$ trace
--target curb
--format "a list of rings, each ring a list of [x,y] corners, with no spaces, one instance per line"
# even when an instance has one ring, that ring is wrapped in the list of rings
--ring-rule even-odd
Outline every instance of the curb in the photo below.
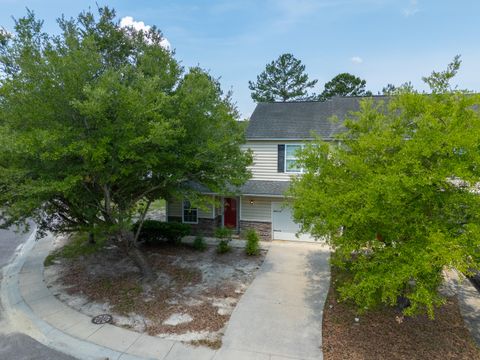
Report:
[[[253,353],[245,357],[245,352],[239,353],[236,349],[226,346],[217,351],[211,349],[191,346],[179,342],[146,335],[109,324],[95,325],[91,323],[91,318],[69,307],[59,300],[55,296],[46,286],[43,275],[44,268],[43,263],[52,248],[52,235],[35,242],[35,230],[10,264],[5,267],[0,290],[0,299],[3,304],[6,318],[14,330],[28,335],[46,346],[79,359],[92,360],[137,360],[146,359],[169,360],[228,360],[250,358]],[[287,243],[270,242],[261,246],[268,249],[273,244],[280,247],[295,246]],[[246,243],[241,240],[232,240],[232,246],[241,247]],[[215,240],[206,239],[206,243],[215,244]],[[256,354],[260,356],[270,356],[267,354]],[[318,244],[311,244],[318,248]]]
[[[43,277],[43,261],[45,257],[51,250],[51,236],[35,242],[36,229],[10,264],[5,267],[0,290],[0,299],[3,305],[6,319],[16,331],[25,333],[42,344],[58,351],[82,360],[103,360],[180,359],[185,359],[211,360],[217,352],[209,349],[191,347],[179,342],[153,337],[135,332],[108,324],[102,325],[95,325],[91,323],[91,318],[67,306],[57,299],[46,286]]]
[[[20,292],[19,276],[27,260],[28,255],[37,244],[35,238],[37,230],[35,229],[22,248],[11,263],[4,268],[4,275],[1,286],[0,293],[0,297],[7,318],[10,323],[15,325],[18,316],[22,316],[28,322],[26,328],[14,330],[24,330],[30,336],[44,345],[71,356],[78,358],[81,352],[81,359],[89,360],[106,359],[119,359],[122,354],[107,348],[98,347],[86,342],[83,342],[60,331],[36,315],[35,313],[27,303]]]

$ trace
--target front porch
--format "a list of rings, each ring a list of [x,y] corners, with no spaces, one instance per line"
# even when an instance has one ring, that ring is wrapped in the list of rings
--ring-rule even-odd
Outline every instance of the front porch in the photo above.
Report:
[[[167,202],[167,221],[171,222],[174,221],[189,224],[193,235],[214,236],[215,230],[220,227],[226,227],[232,229],[235,235],[240,235],[246,232],[250,228],[255,229],[260,237],[264,241],[272,241],[271,206],[271,198],[252,196],[222,196],[212,195],[212,200],[200,207],[193,207],[188,200],[182,199],[174,199]]]

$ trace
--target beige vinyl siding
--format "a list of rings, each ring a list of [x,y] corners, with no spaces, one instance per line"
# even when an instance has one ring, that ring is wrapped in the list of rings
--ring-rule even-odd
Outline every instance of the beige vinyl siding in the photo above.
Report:
[[[182,201],[179,199],[173,199],[169,201],[167,201],[167,208],[168,216],[177,217],[181,217],[182,215]]]
[[[207,205],[203,207],[198,209],[198,217],[201,218],[212,219],[213,217],[213,205],[211,204],[207,204]]]
[[[264,197],[242,196],[241,199],[241,209],[240,220],[248,221],[271,222],[271,205],[272,201],[276,202],[280,202],[283,200],[280,198],[268,198]],[[254,200],[252,205],[251,200]]]
[[[182,199],[174,199],[169,201],[168,202],[168,216],[182,217]],[[213,217],[213,205],[211,204],[207,204],[203,206],[201,207],[203,208],[198,208],[198,218],[203,218],[212,219]]]
[[[289,181],[291,177],[296,175],[289,173],[278,173],[278,144],[300,144],[303,142],[295,141],[290,141],[278,140],[272,141],[249,141],[242,147],[245,149],[250,148],[253,152],[253,165],[249,168],[252,172],[252,180],[286,181]]]

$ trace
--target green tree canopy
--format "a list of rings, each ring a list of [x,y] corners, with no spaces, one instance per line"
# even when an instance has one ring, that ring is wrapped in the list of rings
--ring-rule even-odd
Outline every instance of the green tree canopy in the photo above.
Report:
[[[371,92],[365,90],[366,85],[366,81],[361,79],[360,78],[348,73],[341,73],[336,76],[331,80],[324,85],[324,91],[320,95],[320,100],[326,100],[334,96],[370,96],[373,94]]]
[[[0,189],[1,227],[24,223],[31,216],[39,224],[40,232],[105,231],[113,235],[116,240],[137,263],[146,277],[152,276],[138,247],[137,238],[130,230],[133,216],[143,216],[152,200],[183,194],[196,195],[186,184],[192,181],[204,184],[214,190],[223,191],[231,184],[242,184],[249,176],[246,166],[251,162],[251,154],[240,151],[240,144],[244,142],[243,126],[237,120],[237,113],[228,96],[223,95],[219,83],[199,67],[185,72],[171,52],[161,47],[162,35],[154,26],[147,33],[130,28],[121,28],[115,18],[115,12],[105,7],[99,9],[99,18],[90,12],[84,12],[75,19],[59,19],[61,35],[50,35],[42,32],[42,23],[29,11],[27,16],[16,21],[14,37],[3,32],[0,39]]]
[[[397,89],[398,88],[394,85],[390,83],[387,84],[387,85],[382,88],[381,94],[384,95],[394,95],[394,94]]]
[[[479,267],[480,223],[480,198],[478,188],[480,181],[480,115],[478,111],[479,95],[452,89],[447,83],[459,67],[458,57],[445,72],[434,73],[424,80],[431,86],[432,94],[419,93],[406,86],[397,90],[396,94],[387,101],[370,99],[361,100],[360,110],[350,115],[345,122],[346,131],[338,136],[338,142],[329,143],[319,140],[306,147],[300,156],[306,171],[303,177],[294,180],[291,192],[294,197],[294,217],[316,236],[327,235],[334,250],[336,264],[350,272],[350,277],[338,283],[338,289],[343,299],[353,300],[362,311],[382,304],[395,305],[399,296],[406,296],[412,305],[404,310],[407,315],[425,311],[433,317],[435,306],[442,304],[443,299],[437,290],[442,281],[442,270],[453,267],[464,273]]]
[[[309,80],[308,76],[305,72],[305,66],[291,54],[287,53],[279,56],[279,58],[266,65],[265,70],[257,76],[257,82],[249,81],[249,89],[252,90],[251,96],[254,101],[258,102],[291,101],[306,100],[316,98],[313,94],[308,95],[308,89],[313,88],[318,80]]]

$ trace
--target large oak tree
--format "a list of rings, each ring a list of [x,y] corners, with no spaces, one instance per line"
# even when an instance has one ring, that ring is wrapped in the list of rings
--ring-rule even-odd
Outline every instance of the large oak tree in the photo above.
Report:
[[[218,191],[243,183],[249,176],[246,166],[251,162],[250,154],[241,152],[239,145],[244,141],[243,129],[228,95],[222,94],[219,83],[203,70],[196,68],[184,71],[172,52],[162,47],[162,34],[154,26],[147,32],[120,27],[113,10],[100,7],[98,18],[91,12],[84,12],[75,19],[59,19],[60,35],[50,35],[42,31],[42,22],[37,20],[32,12],[16,21],[14,35],[3,31],[0,36],[0,209],[0,224],[4,227],[23,223],[29,218],[35,219],[41,232],[101,231],[110,234],[140,268],[147,279],[153,275],[139,248],[136,235],[130,231],[132,218],[139,217],[141,221],[152,200],[186,193],[195,196],[186,184],[193,180]]]

